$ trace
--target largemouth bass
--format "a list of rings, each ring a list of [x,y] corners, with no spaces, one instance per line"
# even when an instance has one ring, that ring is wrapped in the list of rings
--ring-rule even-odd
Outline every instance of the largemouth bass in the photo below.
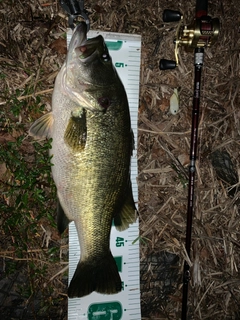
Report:
[[[78,232],[81,254],[79,262],[68,289],[68,297],[81,297],[89,294],[93,291],[105,294],[113,294],[121,291],[121,281],[116,264],[109,247],[111,226],[113,221],[118,230],[123,230],[136,220],[136,210],[133,198],[130,177],[130,162],[134,141],[131,127],[128,101],[124,87],[116,71],[103,38],[101,35],[87,40],[86,33],[86,24],[82,21],[75,29],[70,44],[66,60],[56,79],[52,99],[52,111],[34,122],[28,133],[36,138],[52,138],[52,147],[50,151],[53,165],[52,170],[53,178],[57,188],[58,203],[57,210],[57,223],[60,234],[66,229],[70,221],[74,221]]]

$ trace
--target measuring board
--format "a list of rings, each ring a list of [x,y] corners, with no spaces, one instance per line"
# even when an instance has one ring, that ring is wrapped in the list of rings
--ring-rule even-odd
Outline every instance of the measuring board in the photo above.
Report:
[[[120,232],[113,226],[111,230],[110,241],[110,248],[117,264],[122,281],[122,292],[112,295],[105,295],[94,292],[85,297],[79,298],[68,299],[68,320],[77,320],[81,319],[96,320],[141,320],[140,303],[140,277],[139,244],[138,240],[139,234],[138,221],[124,231]],[[132,128],[135,136],[135,146],[137,139],[137,125],[138,115],[140,71],[141,36],[125,34],[94,31],[89,31],[88,37],[91,38],[101,34],[104,38],[110,53],[112,60],[125,87],[128,98],[130,110]],[[80,250],[77,232],[73,221],[69,226],[69,284],[80,258]],[[138,198],[137,177],[137,153],[134,149],[131,164],[131,176],[133,192],[133,196],[136,202]],[[67,32],[67,40],[69,45],[72,34],[72,29]]]

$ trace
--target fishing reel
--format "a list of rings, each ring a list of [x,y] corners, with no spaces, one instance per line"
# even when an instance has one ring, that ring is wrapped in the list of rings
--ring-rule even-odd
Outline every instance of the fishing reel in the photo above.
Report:
[[[184,46],[188,50],[205,47],[209,47],[217,41],[220,27],[220,23],[218,18],[212,18],[207,15],[203,15],[194,19],[193,23],[187,26],[183,24],[183,17],[181,13],[177,11],[166,9],[163,13],[163,22],[172,22],[179,21],[176,33],[176,39],[174,40],[175,46],[175,61],[173,60],[161,59],[159,65],[160,70],[173,69],[178,65],[178,51],[180,46]]]

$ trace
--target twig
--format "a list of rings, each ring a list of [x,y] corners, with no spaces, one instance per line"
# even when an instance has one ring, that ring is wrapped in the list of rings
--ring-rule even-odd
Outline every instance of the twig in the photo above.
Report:
[[[21,96],[17,98],[20,101],[28,98],[33,97],[37,95],[40,95],[52,92],[53,90],[53,88],[49,89],[47,89],[42,91],[36,92],[29,95]],[[0,105],[4,105],[8,103],[8,101],[2,101],[1,100]]]

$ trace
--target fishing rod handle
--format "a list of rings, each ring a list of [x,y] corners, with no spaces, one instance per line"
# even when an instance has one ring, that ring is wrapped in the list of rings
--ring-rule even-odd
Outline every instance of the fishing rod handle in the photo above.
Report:
[[[208,0],[197,0],[196,3],[196,18],[200,18],[202,16],[207,16],[208,8]]]

